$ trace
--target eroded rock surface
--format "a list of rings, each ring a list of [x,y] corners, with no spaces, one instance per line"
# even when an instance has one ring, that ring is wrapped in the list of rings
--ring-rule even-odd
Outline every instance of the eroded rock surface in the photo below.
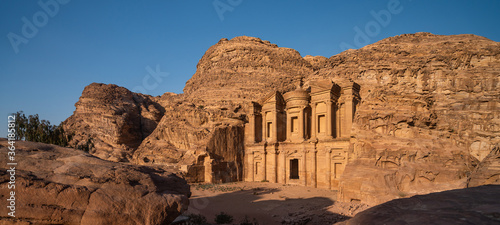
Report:
[[[371,208],[359,213],[354,217],[346,221],[335,224],[341,225],[376,224],[394,225],[398,224],[436,224],[445,225],[474,224],[500,224],[500,193],[500,185],[488,185],[477,187],[447,191],[425,195],[420,195],[409,198],[393,200]]]
[[[353,146],[351,162],[347,166],[341,182],[341,198],[346,201],[359,200],[369,204],[376,204],[400,196],[405,196],[466,187],[467,178],[474,169],[500,140],[500,44],[482,37],[471,35],[456,35],[448,36],[425,33],[416,33],[388,38],[360,49],[347,51],[330,58],[331,67],[320,70],[317,77],[351,79],[360,84],[362,101],[355,115],[353,129]],[[379,198],[375,193],[382,193]]]
[[[163,107],[158,103],[156,98],[146,95],[131,92],[125,88],[110,84],[110,85],[96,83],[92,83],[83,90],[82,95],[79,100],[75,105],[76,109],[72,116],[67,119],[64,123],[65,130],[74,134],[73,140],[69,143],[73,146],[79,146],[90,145],[90,153],[100,158],[113,161],[128,161],[132,153],[151,132],[153,132],[164,113]]]
[[[471,175],[469,179],[468,186],[472,187],[491,184],[500,184],[500,146],[495,146],[490,153],[476,168]]]
[[[77,224],[151,224],[168,224],[188,208],[190,191],[186,181],[169,172],[149,167],[129,165],[106,161],[92,156],[82,151],[45,144],[17,141],[16,146],[16,159],[17,163],[15,177],[16,219],[7,216],[8,207],[0,207],[0,218],[4,224]],[[0,168],[0,197],[5,201],[10,195],[7,186],[10,177],[6,163],[1,163]],[[0,139],[0,154],[7,155],[7,139]]]
[[[292,90],[295,86],[296,81],[300,78],[311,75],[314,71],[312,65],[306,60],[294,49],[279,47],[275,44],[254,37],[240,36],[230,40],[222,39],[216,44],[208,49],[197,65],[197,71],[193,76],[186,84],[183,92],[193,99],[198,98],[208,102],[232,101],[247,101],[262,98],[272,90],[287,91]]]
[[[163,101],[166,111],[165,115],[159,123],[157,128],[150,136],[146,138],[133,155],[133,163],[148,165],[159,165],[179,169],[187,173],[186,179],[193,182],[225,182],[241,180],[242,175],[243,147],[243,125],[244,115],[239,111],[242,106],[225,105],[221,104],[208,106],[198,105],[182,98],[182,95]],[[163,100],[168,96],[162,96]]]
[[[243,150],[238,140],[243,140],[244,133],[242,127],[248,120],[248,102],[258,100],[273,91],[285,92],[293,89],[301,78],[304,82],[304,88],[308,88],[311,81],[327,79],[336,82],[351,80],[359,84],[361,100],[354,117],[348,163],[341,178],[339,199],[346,201],[359,201],[369,204],[376,204],[396,198],[466,187],[475,168],[487,159],[489,153],[500,141],[500,43],[474,35],[434,35],[427,32],[391,37],[357,50],[349,50],[328,58],[320,56],[300,56],[299,52],[252,37],[237,37],[230,40],[223,39],[208,49],[198,64],[196,73],[186,84],[183,94],[167,93],[160,97],[152,97],[133,93],[114,86],[93,84],[86,88],[74,114],[66,123],[66,127],[76,131],[77,140],[98,139],[95,155],[107,159],[120,160],[132,157],[133,163],[158,165],[182,169],[191,181],[232,181],[240,177],[240,155]],[[145,117],[152,123],[146,131],[138,125],[145,124]],[[142,102],[136,99],[142,95]]]

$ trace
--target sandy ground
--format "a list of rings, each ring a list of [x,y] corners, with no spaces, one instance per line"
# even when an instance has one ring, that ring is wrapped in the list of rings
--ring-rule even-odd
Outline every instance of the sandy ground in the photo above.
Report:
[[[185,214],[200,214],[206,217],[209,223],[214,223],[215,215],[224,212],[234,217],[233,224],[239,224],[246,215],[252,221],[254,217],[260,225],[287,224],[331,224],[348,219],[357,213],[369,207],[368,206],[357,204],[336,202],[337,191],[318,189],[308,187],[287,185],[263,182],[236,182],[238,183],[218,184],[192,184],[191,187],[192,194],[189,209]]]

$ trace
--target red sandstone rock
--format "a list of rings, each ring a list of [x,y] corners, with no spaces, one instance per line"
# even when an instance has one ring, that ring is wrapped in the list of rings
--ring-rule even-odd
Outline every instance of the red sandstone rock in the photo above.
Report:
[[[16,218],[7,217],[7,207],[0,207],[1,224],[135,224],[168,224],[188,208],[190,192],[189,187],[184,180],[169,172],[149,167],[129,165],[106,161],[92,156],[82,151],[45,144],[16,141],[16,172],[15,176]],[[0,197],[5,201],[9,196],[9,190],[7,186],[10,176],[7,172],[7,164],[3,162],[0,166]],[[7,155],[7,139],[0,139],[0,151],[1,155]]]
[[[150,96],[131,92],[125,88],[114,85],[109,85],[94,83],[86,86],[79,101],[75,104],[76,109],[73,115],[63,122],[64,128],[67,132],[75,134],[71,143],[72,146],[84,145],[88,142],[93,144],[94,148],[90,150],[90,153],[100,158],[113,161],[128,161],[134,151],[149,134],[153,131],[163,115],[164,111],[163,107],[157,103],[155,98]]]
[[[341,178],[339,199],[375,204],[401,197],[466,187],[471,174],[500,140],[500,81],[500,43],[473,35],[434,35],[426,32],[391,37],[357,50],[349,50],[329,58],[307,56],[302,58],[295,50],[283,48],[257,38],[237,37],[230,40],[223,39],[209,49],[198,63],[197,71],[187,83],[182,95],[168,93],[159,98],[144,96],[144,110],[139,111],[132,94],[122,88],[92,84],[89,88],[105,98],[95,97],[85,90],[74,114],[67,122],[67,127],[76,132],[77,140],[84,140],[88,137],[96,138],[100,146],[94,154],[107,159],[119,160],[133,155],[134,163],[163,165],[182,169],[192,181],[226,181],[239,179],[241,165],[238,155],[244,150],[237,140],[243,139],[244,133],[241,128],[248,120],[249,102],[258,100],[274,91],[286,92],[293,89],[299,79],[304,78],[306,89],[313,81],[327,79],[335,82],[351,80],[359,84],[361,101],[356,111],[351,133],[348,163]],[[151,128],[158,122],[153,132],[138,131],[139,118],[150,118],[153,122]],[[109,125],[101,125],[104,118],[114,121]],[[163,107],[166,115],[161,117]],[[111,93],[120,92],[119,96]]]
[[[490,184],[500,184],[500,146],[495,146],[490,153],[476,168],[471,175],[468,182],[468,186],[471,187]]]

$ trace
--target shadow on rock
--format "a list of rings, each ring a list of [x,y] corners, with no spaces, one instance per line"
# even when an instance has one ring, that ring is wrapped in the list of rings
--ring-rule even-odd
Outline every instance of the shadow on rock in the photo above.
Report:
[[[248,190],[243,190],[227,193],[222,193],[216,196],[208,197],[193,196],[190,200],[190,205],[188,210],[188,214],[200,214],[206,217],[209,223],[213,223],[215,215],[223,212],[234,217],[233,224],[237,224],[247,216],[249,218],[255,218],[259,224],[264,224],[268,225],[277,224],[297,225],[306,224],[332,224],[349,219],[350,217],[330,212],[328,208],[334,204],[333,200],[323,197],[301,198],[289,198],[283,195],[281,189],[271,188],[255,188]],[[266,197],[261,197],[266,194]]]

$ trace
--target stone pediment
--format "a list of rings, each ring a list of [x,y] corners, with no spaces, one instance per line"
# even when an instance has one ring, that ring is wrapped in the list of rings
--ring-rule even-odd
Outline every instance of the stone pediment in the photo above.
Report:
[[[279,91],[275,91],[270,93],[260,100],[259,103],[261,105],[263,105],[271,103],[275,103],[278,105],[284,105],[284,101],[283,97]]]
[[[333,84],[331,81],[327,80],[317,80],[315,81],[311,81],[309,85],[310,85],[311,89],[311,93],[319,92],[329,90],[333,89],[332,88]]]
[[[320,94],[330,93],[338,97],[340,94],[341,89],[340,86],[335,83],[334,83],[329,80],[318,80],[316,81],[311,81],[310,84],[311,92],[311,96],[322,95]]]

